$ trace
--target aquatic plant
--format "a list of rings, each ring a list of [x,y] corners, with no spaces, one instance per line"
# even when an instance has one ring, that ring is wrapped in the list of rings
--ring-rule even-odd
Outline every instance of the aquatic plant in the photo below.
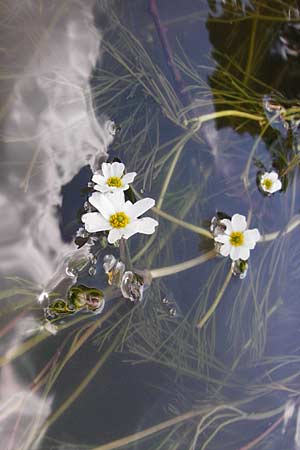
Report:
[[[108,237],[108,241],[111,245],[123,238],[127,239],[136,233],[149,234],[153,234],[158,223],[157,221],[151,218],[140,218],[140,216],[153,207],[155,203],[154,199],[148,198],[140,200],[133,204],[130,200],[125,201],[125,197],[122,191],[121,192],[117,192],[104,195],[99,193],[93,193],[89,198],[89,202],[96,208],[98,212],[90,212],[83,215],[82,220],[85,225],[86,230],[90,233],[102,231],[109,231]]]
[[[133,183],[136,173],[134,172],[124,174],[125,167],[123,163],[113,162],[112,164],[103,162],[101,168],[101,172],[93,174],[92,180],[95,184],[94,189],[103,193],[112,192],[119,190],[126,191],[129,187],[129,183]]]
[[[94,214],[101,222],[84,221],[87,229],[78,230],[77,241],[91,256],[76,268],[65,260],[51,286],[33,286],[15,281],[14,291],[3,293],[4,300],[22,295],[23,304],[18,307],[9,302],[9,308],[2,313],[7,321],[3,330],[14,329],[15,311],[30,308],[38,316],[41,307],[33,302],[38,297],[42,306],[58,314],[58,320],[43,325],[47,332],[54,326],[58,334],[51,339],[55,348],[35,378],[33,389],[48,399],[61,380],[64,392],[52,414],[41,423],[42,405],[28,428],[21,450],[29,449],[38,434],[59,421],[98,374],[99,408],[103,405],[105,378],[99,375],[107,361],[117,360],[119,364],[112,374],[120,378],[126,362],[137,369],[136,384],[143,378],[143,390],[153,381],[149,373],[162,374],[166,383],[160,381],[147,392],[158,393],[159,400],[142,426],[137,420],[120,438],[116,429],[110,443],[85,446],[104,450],[119,448],[141,448],[167,450],[218,448],[259,449],[266,448],[278,439],[294,439],[286,433],[280,437],[282,423],[294,420],[299,402],[298,366],[299,354],[297,335],[293,335],[299,319],[298,302],[291,286],[297,286],[299,251],[295,236],[299,223],[297,191],[299,158],[286,135],[274,126],[295,114],[293,101],[284,109],[266,116],[261,91],[271,92],[273,87],[257,75],[266,47],[266,37],[262,35],[261,45],[254,45],[266,23],[285,22],[286,2],[276,2],[276,6],[260,2],[253,2],[221,2],[218,11],[207,19],[208,24],[251,24],[251,39],[238,40],[248,51],[237,50],[235,60],[224,54],[214,76],[208,80],[207,75],[216,70],[211,61],[196,61],[182,45],[176,52],[173,48],[170,73],[159,59],[152,58],[151,39],[143,45],[110,10],[110,26],[104,39],[106,52],[105,66],[95,71],[93,90],[95,108],[98,113],[105,111],[117,121],[120,130],[112,148],[127,164],[128,170],[136,170],[135,185],[128,193],[125,170],[119,161],[96,167],[87,190],[86,211],[80,211],[79,219]],[[218,248],[223,250],[233,231],[246,234],[246,216],[242,221],[242,229],[229,230],[235,216],[218,217],[210,230],[209,220],[220,206],[226,211],[245,211],[249,228],[253,223],[260,229],[261,237],[248,263],[247,259],[258,238],[257,232],[245,250],[232,261],[217,256],[214,236],[223,236]],[[115,217],[117,228],[110,224],[110,218],[121,211],[135,221],[129,212],[141,205],[159,219],[160,225],[151,236],[140,233],[137,239],[125,239],[126,217]],[[257,193],[256,178],[259,160],[261,172],[275,171],[281,179],[288,175],[289,185],[284,195],[267,198]],[[0,360],[2,367],[31,351],[49,337],[36,326],[35,334],[13,346]],[[121,182],[127,193],[104,197],[97,186],[105,187],[110,176],[120,178],[110,183],[115,191]],[[143,31],[158,43],[153,30],[170,26],[160,19]],[[76,371],[70,369],[67,383],[60,377],[79,360],[80,377],[75,379]],[[157,202],[146,203],[142,198],[149,190]],[[126,415],[118,402],[114,409],[114,418],[121,412],[126,423]],[[118,230],[118,236],[109,239],[107,226]],[[183,83],[173,83],[174,67],[179,73]],[[68,445],[49,438],[49,444],[55,448]],[[203,11],[196,10],[191,19],[203,20]],[[152,1],[152,14],[159,16],[159,10]],[[96,426],[106,425],[106,412]],[[104,173],[103,167],[112,169],[113,164],[118,171]],[[94,316],[95,301],[102,315]],[[141,377],[138,371],[142,364],[147,366]],[[223,133],[225,126],[235,133]],[[159,39],[166,44],[164,32]],[[284,161],[279,171],[276,163]],[[192,20],[179,16],[178,21]],[[156,228],[152,218],[151,230]]]

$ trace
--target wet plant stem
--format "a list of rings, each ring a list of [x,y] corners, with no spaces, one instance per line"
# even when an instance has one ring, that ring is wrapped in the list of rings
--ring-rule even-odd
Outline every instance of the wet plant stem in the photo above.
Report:
[[[161,209],[165,196],[176,166],[181,154],[184,147],[186,143],[191,137],[198,129],[198,127],[197,126],[194,132],[194,130],[190,130],[186,133],[183,136],[175,147],[174,152],[175,150],[175,155],[166,175],[161,191],[156,207],[159,209]]]
[[[120,342],[120,338],[122,333],[122,330],[115,338],[107,349],[103,354],[97,363],[90,371],[84,379],[79,385],[76,390],[72,392],[72,393],[59,407],[50,417],[49,419],[45,421],[41,428],[40,427],[39,434],[46,430],[65,412],[80,395],[83,391],[88,385],[95,376],[102,366],[103,366],[107,359],[116,348]]]
[[[213,237],[211,233],[206,229],[190,223],[177,218],[166,212],[162,210],[157,207],[154,207],[150,209],[159,216],[173,223],[203,236],[208,238],[213,239]],[[142,198],[140,194],[135,190],[133,189],[136,198],[140,199]]]
[[[281,234],[284,236],[290,233],[291,232],[300,225],[300,219],[299,215],[296,215],[290,222],[287,226],[285,231]],[[272,241],[279,237],[281,231],[274,231],[276,232],[265,234],[262,238],[261,243],[266,242]]]
[[[104,315],[90,326],[87,329],[80,337],[79,332],[73,341],[71,346],[68,352],[53,374],[44,393],[44,399],[47,399],[50,392],[54,384],[67,363],[82,346],[93,334],[99,326],[103,323],[113,314],[118,310],[123,303],[119,302]],[[82,382],[76,390],[41,427],[43,429],[48,427],[50,423],[53,423],[73,402],[77,398],[105,361],[110,354],[111,350],[110,346],[103,356]],[[30,434],[23,448],[25,450],[29,449],[37,433],[40,432],[40,419],[44,403],[42,402],[41,407],[37,413],[33,426],[31,427]]]
[[[206,229],[190,223],[179,219],[161,210],[156,207],[153,207],[152,210],[153,212],[171,222],[196,233],[208,238],[213,239],[213,237],[211,233],[207,230]]]
[[[170,427],[186,421],[200,416],[209,413],[211,408],[207,407],[206,409],[197,410],[193,410],[158,424],[139,432],[130,435],[124,438],[119,439],[106,444],[101,445],[92,449],[93,450],[115,450],[122,447],[127,446],[138,441],[146,438],[154,434],[156,434]],[[277,415],[282,413],[284,409],[284,406],[266,412],[260,413],[252,413],[248,414],[241,411],[239,416],[234,418],[234,421],[251,421],[266,420]],[[224,405],[223,408],[227,410],[227,405]]]
[[[257,29],[258,21],[257,17],[254,17],[253,20],[250,39],[248,56],[247,65],[245,71],[244,84],[247,85],[249,80],[249,77],[251,73],[251,71],[253,60],[255,48],[255,41]],[[257,8],[257,13],[259,13],[259,5]]]
[[[231,267],[221,288],[218,293],[214,301],[209,309],[200,321],[198,322],[197,327],[201,329],[208,321],[214,313],[219,304],[228,285],[232,277],[232,272]]]
[[[258,448],[255,446],[258,444],[267,436],[281,424],[284,420],[284,415],[283,415],[277,419],[271,426],[256,438],[244,446],[239,449],[240,450],[249,450],[254,448]]]
[[[186,261],[182,263],[177,264],[156,269],[150,270],[151,277],[154,279],[176,274],[189,269],[197,266],[216,257],[216,253],[215,250],[211,250],[211,251],[192,259]]]
[[[196,118],[191,119],[187,122],[189,123],[193,123],[198,122],[200,126],[204,123],[213,120],[224,117],[239,117],[248,119],[260,122],[265,122],[266,118],[263,116],[258,115],[249,113],[243,111],[231,110],[223,110],[225,111],[221,111],[202,115]]]
[[[181,415],[148,428],[142,431],[132,434],[128,436],[100,446],[91,450],[114,450],[124,446],[138,441],[152,435],[160,432],[170,427],[186,421],[193,418],[201,415],[205,413],[205,410],[198,411],[192,411],[185,413]]]
[[[175,81],[179,89],[181,96],[183,97],[184,103],[188,104],[192,104],[192,99],[190,95],[189,91],[186,90],[186,86],[184,81],[179,70],[175,64],[172,49],[167,36],[167,30],[166,26],[162,24],[159,14],[157,4],[157,0],[149,0],[149,9],[153,19],[159,38],[167,59],[167,62],[173,75]],[[184,96],[184,91],[186,93]]]

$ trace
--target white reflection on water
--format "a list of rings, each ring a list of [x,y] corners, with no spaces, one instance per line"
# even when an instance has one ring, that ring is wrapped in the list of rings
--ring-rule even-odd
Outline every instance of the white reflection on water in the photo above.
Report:
[[[101,36],[94,26],[93,6],[95,0],[50,0],[6,0],[1,3],[1,46],[0,50],[2,79],[0,94],[1,106],[1,150],[0,177],[1,183],[0,206],[2,212],[0,224],[0,239],[1,253],[0,270],[1,276],[17,275],[45,285],[51,278],[58,261],[74,250],[73,245],[64,243],[61,236],[56,209],[62,203],[61,188],[73,178],[85,164],[93,165],[99,156],[105,157],[108,145],[113,141],[104,119],[102,125],[98,123],[93,112],[89,80],[99,55]],[[2,407],[0,414],[0,440],[3,449],[19,448],[20,441],[43,402],[37,392],[32,394],[11,364],[2,369],[0,381],[0,399]],[[10,342],[6,342],[6,349],[21,342],[24,337],[24,330],[17,327]],[[43,407],[42,421],[50,414],[52,398],[48,398]],[[34,447],[30,446],[31,450],[39,446],[41,435]]]
[[[7,35],[1,41],[5,47],[2,67],[17,78],[8,80],[6,87],[10,90],[4,94],[7,101],[5,117],[2,121],[3,154],[1,168],[1,189],[0,206],[4,213],[0,226],[1,262],[0,271],[7,274],[22,274],[44,284],[51,276],[57,257],[70,250],[70,245],[62,241],[57,218],[56,207],[61,204],[61,187],[72,179],[85,164],[93,163],[96,153],[105,155],[107,146],[112,139],[105,127],[98,124],[92,109],[89,79],[98,56],[101,39],[93,24],[92,1],[30,1],[13,3],[7,0],[7,17],[1,19],[9,22]]]

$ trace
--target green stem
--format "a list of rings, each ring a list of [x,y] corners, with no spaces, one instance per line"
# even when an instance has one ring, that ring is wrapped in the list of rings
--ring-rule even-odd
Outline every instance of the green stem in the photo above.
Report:
[[[288,225],[286,229],[282,234],[284,236],[288,234],[294,230],[294,229],[300,225],[300,218],[299,216],[295,216],[297,217]],[[274,240],[279,236],[281,232],[280,231],[276,231],[276,232],[265,234],[260,242],[268,242]]]
[[[212,250],[208,252],[195,258],[189,260],[182,263],[151,270],[150,273],[152,278],[154,279],[176,274],[177,273],[181,272],[199,265],[214,258],[216,254],[215,250]]]
[[[190,139],[193,134],[197,132],[199,127],[197,126],[196,125],[195,129],[191,129],[186,133],[184,135],[180,140],[175,147],[174,152],[175,150],[175,155],[172,162],[170,166],[166,177],[163,184],[159,198],[156,205],[157,209],[161,209],[164,199],[166,193],[170,182],[174,172],[176,166],[186,142]]]
[[[215,311],[220,302],[227,287],[230,281],[232,276],[232,272],[231,267],[230,269],[225,280],[223,285],[218,293],[218,294],[211,306],[207,312],[199,322],[198,321],[197,327],[201,329],[207,322],[213,314]]]
[[[252,65],[254,52],[255,44],[255,40],[257,28],[258,20],[256,16],[253,20],[251,32],[251,36],[250,40],[248,57],[247,64],[245,71],[244,83],[247,85],[249,80],[249,75],[251,71],[251,67]],[[258,5],[258,9],[257,14],[259,11],[259,7]]]
[[[204,413],[204,410],[196,411],[191,411],[171,419],[160,423],[144,430],[130,435],[124,438],[119,439],[114,441],[107,444],[104,444],[91,450],[114,450],[124,446],[135,442],[157,433],[177,424],[188,420],[198,416]]]
[[[191,411],[166,421],[160,423],[144,430],[127,436],[127,437],[116,440],[109,443],[101,445],[92,449],[93,450],[115,450],[121,447],[127,446],[138,441],[146,438],[152,435],[160,432],[172,426],[186,421],[198,416],[205,414],[205,412],[209,412],[209,408],[205,411],[204,407],[202,410]],[[255,421],[262,420],[266,420],[275,416],[282,413],[284,410],[285,404],[284,406],[262,413],[252,413],[248,414],[241,411],[240,417],[236,418],[240,421],[246,420]],[[224,405],[224,409],[226,409],[228,405]]]
[[[156,207],[153,207],[152,210],[153,212],[169,221],[192,231],[203,236],[208,238],[213,239],[213,237],[211,233],[207,230],[203,228],[179,219],[161,210]]]
[[[230,110],[225,110],[223,111],[222,111],[206,114],[203,115],[189,120],[188,123],[197,122],[201,125],[205,122],[212,120],[213,120],[224,117],[240,117],[261,122],[266,121],[266,120],[265,116],[262,116],[245,112],[244,111]]]

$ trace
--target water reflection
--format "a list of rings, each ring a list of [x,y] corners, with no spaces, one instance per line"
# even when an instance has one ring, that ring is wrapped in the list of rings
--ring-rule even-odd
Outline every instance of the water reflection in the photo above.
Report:
[[[3,274],[20,274],[42,285],[41,303],[47,300],[48,292],[59,286],[66,292],[74,282],[73,272],[66,268],[66,261],[74,250],[61,236],[57,207],[62,204],[61,186],[67,185],[84,165],[97,165],[112,138],[112,128],[103,118],[100,127],[93,116],[88,81],[101,44],[107,49],[104,70],[95,72],[94,83],[97,106],[105,105],[104,110],[117,112],[121,125],[120,137],[114,146],[132,171],[139,169],[138,194],[152,185],[159,201],[160,227],[155,239],[132,240],[126,250],[135,267],[149,269],[153,280],[151,287],[143,292],[142,279],[135,277],[135,291],[129,293],[125,282],[122,291],[133,300],[144,294],[144,302],[107,302],[108,307],[100,317],[68,330],[48,339],[40,352],[57,354],[67,340],[55,370],[45,381],[51,393],[55,382],[55,396],[50,395],[45,403],[35,391],[34,408],[29,407],[29,424],[46,420],[53,406],[49,435],[85,444],[111,442],[121,438],[133,448],[172,450],[204,448],[244,449],[257,443],[281,450],[293,441],[299,442],[297,367],[299,363],[298,336],[299,311],[297,294],[299,250],[296,238],[299,207],[297,177],[293,178],[286,193],[264,198],[255,185],[256,166],[251,164],[253,153],[262,160],[265,170],[270,170],[276,133],[257,146],[265,137],[260,135],[266,117],[262,115],[264,86],[256,93],[256,84],[252,85],[257,53],[249,51],[249,35],[253,30],[249,24],[244,28],[231,20],[255,13],[254,2],[217,1],[218,12],[208,18],[200,10],[203,52],[209,52],[205,21],[215,47],[216,66],[203,67],[198,42],[186,25],[179,29],[178,23],[185,23],[188,7],[195,8],[194,0],[182,3],[169,14],[169,0],[162,0],[157,12],[161,17],[145,45],[151,56],[113,13],[105,43],[93,27],[92,3],[68,2],[35,10],[30,17],[38,24],[37,16],[52,22],[46,38],[40,40],[41,52],[30,57],[25,73],[6,86],[12,93],[3,124],[3,151],[7,165],[2,165],[3,205],[13,212],[3,218],[10,231],[1,237],[8,259],[2,266]],[[232,268],[237,277],[225,278],[231,262],[217,259],[213,250],[199,255],[204,238],[212,237],[207,230],[200,227],[205,218],[212,217],[220,207],[229,214],[240,211],[268,237],[253,252],[246,279],[241,280],[247,268],[239,263]],[[26,372],[33,379],[41,345],[30,359],[27,355],[4,367],[1,394],[9,376],[12,383],[3,399],[6,409],[4,421],[11,418],[16,431],[13,436],[21,442],[26,430],[10,410],[11,404],[20,412],[18,389],[30,392],[25,380]],[[254,121],[209,120],[197,128],[197,114],[205,115],[228,106],[227,87],[233,96],[240,90],[246,93],[244,112],[255,104]],[[175,63],[179,66],[195,101],[185,111],[181,93],[164,58],[171,52],[157,52],[157,45],[167,33]],[[110,283],[120,285],[125,269],[118,261],[119,255],[110,247],[101,276],[107,275]],[[154,21],[139,0],[123,4],[128,27],[146,22]],[[18,325],[6,332],[5,348],[7,357],[15,355],[26,336]],[[84,283],[73,291],[76,308],[94,305],[95,295],[89,296]],[[260,25],[258,34],[263,43],[259,60],[272,59],[272,43]],[[33,319],[20,322],[27,332],[37,330],[39,324]],[[244,63],[245,74],[229,62],[237,53],[242,55],[236,61]],[[175,51],[179,34],[186,45],[187,55]],[[68,203],[81,202],[79,191],[75,189]],[[165,30],[158,40],[157,32],[167,22],[174,35]],[[224,44],[229,35],[232,42],[225,59]],[[52,303],[56,313],[71,305]],[[30,438],[25,438],[21,450],[31,450]],[[215,96],[218,82],[226,99]],[[73,446],[54,442],[53,447],[66,449]],[[208,317],[203,327],[196,329],[196,322]],[[126,266],[126,281],[134,276]],[[121,443],[114,442],[107,448],[119,448]],[[271,33],[280,29],[271,22]],[[275,75],[264,68],[267,78]],[[82,229],[77,237],[84,241]],[[226,84],[223,78],[225,67],[227,71]]]
[[[13,284],[4,277],[17,275],[46,287],[58,281],[54,273],[60,262],[75,251],[75,244],[64,242],[61,234],[58,208],[62,203],[61,189],[87,164],[94,166],[106,155],[107,148],[113,139],[109,122],[104,118],[99,122],[94,116],[89,80],[101,50],[101,34],[94,26],[94,0],[76,1],[27,1],[7,0],[1,4],[1,54],[2,88],[0,96],[2,105],[1,130],[1,188],[0,203],[2,212],[0,228],[1,261],[0,270],[2,276],[1,289]],[[25,371],[10,364],[1,369],[0,392],[2,408],[0,433],[1,447],[7,449],[20,448],[21,442],[30,424],[37,420],[36,426],[43,422],[51,411],[52,395],[46,400],[22,379],[21,373]],[[29,322],[24,319],[9,333],[2,351],[17,347],[28,335],[25,331],[39,329],[39,324],[33,319]],[[34,369],[35,361],[27,361],[26,365]],[[38,448],[42,435],[30,449]]]

